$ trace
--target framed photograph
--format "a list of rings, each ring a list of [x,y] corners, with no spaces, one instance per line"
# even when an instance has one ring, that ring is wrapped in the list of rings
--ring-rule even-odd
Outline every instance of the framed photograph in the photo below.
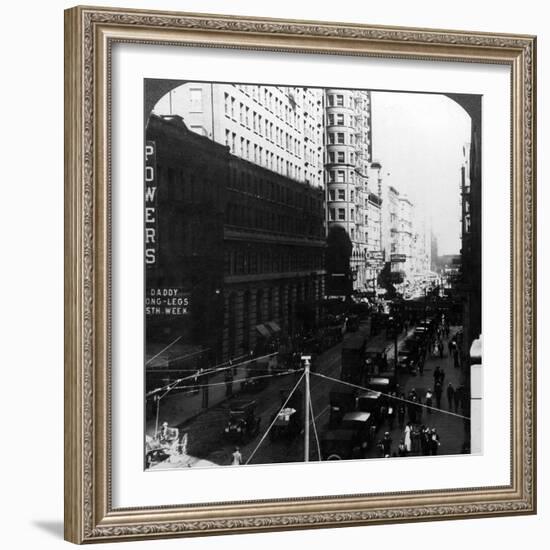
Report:
[[[65,537],[77,543],[528,514],[536,512],[535,355],[535,94],[536,38],[531,36],[100,8],[74,7],[65,14]]]

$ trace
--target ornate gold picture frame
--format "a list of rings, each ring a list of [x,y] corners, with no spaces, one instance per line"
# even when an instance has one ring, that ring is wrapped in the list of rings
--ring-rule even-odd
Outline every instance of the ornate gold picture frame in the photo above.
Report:
[[[353,24],[282,20],[85,7],[76,7],[65,11],[65,539],[75,543],[83,543],[361,525],[536,513],[536,279],[536,190],[535,158],[536,38],[532,36],[368,26]],[[112,215],[111,128],[112,46],[124,43],[158,46],[178,46],[350,56],[369,58],[496,64],[509,67],[511,74],[511,274],[511,425],[510,484],[498,486],[326,496],[230,501],[209,503],[115,508],[112,499],[111,411],[113,407],[111,343],[111,233]]]

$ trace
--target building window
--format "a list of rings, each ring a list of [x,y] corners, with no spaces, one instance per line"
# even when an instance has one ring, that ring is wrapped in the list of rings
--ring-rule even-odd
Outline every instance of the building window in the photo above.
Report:
[[[229,95],[230,94],[226,93],[224,95],[224,105],[225,115],[228,116],[230,115],[230,100]]]
[[[342,151],[341,151],[337,153],[337,162],[340,163],[345,163],[345,153]]]
[[[329,114],[328,117],[328,124],[330,125],[334,125],[335,123],[335,119],[334,114]]]
[[[339,125],[344,125],[344,114],[339,113],[339,114],[336,115],[336,124]]]
[[[338,189],[338,200],[345,200],[345,189]]]
[[[345,171],[343,170],[338,170],[337,172],[337,176],[336,181],[339,182],[345,182]]]
[[[234,119],[235,119],[235,98],[231,97],[230,100],[231,104],[230,109],[231,118]]]
[[[230,144],[231,137],[231,135],[230,131],[226,129],[225,132],[225,145],[228,147],[230,147],[231,143]]]
[[[343,95],[336,95],[336,105],[339,106],[344,106],[344,99]]]
[[[338,218],[340,221],[344,221],[346,219],[345,214],[345,209],[341,208],[339,208],[338,211]]]
[[[345,142],[345,134],[343,133],[337,133],[337,143],[340,144],[344,144]]]
[[[330,152],[328,153],[329,163],[334,164],[336,159],[335,154],[334,152]]]
[[[353,202],[354,202],[354,192],[353,188],[350,192],[350,201]]]
[[[190,104],[191,112],[202,112],[202,89],[198,88],[192,88],[190,91]]]
[[[335,197],[335,191],[334,189],[330,189],[329,192],[329,200],[332,201],[336,200]]]

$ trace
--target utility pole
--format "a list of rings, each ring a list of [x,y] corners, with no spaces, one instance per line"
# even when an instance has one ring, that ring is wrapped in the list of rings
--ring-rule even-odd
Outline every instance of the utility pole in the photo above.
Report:
[[[305,379],[305,396],[304,400],[305,412],[304,419],[305,417],[304,436],[304,462],[309,462],[309,445],[310,403],[310,364],[311,356],[306,356],[302,355],[302,360],[304,361]]]

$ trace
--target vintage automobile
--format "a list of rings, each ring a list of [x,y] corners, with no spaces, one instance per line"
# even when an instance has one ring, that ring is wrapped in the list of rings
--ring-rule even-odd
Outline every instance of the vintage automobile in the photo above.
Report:
[[[276,413],[274,420],[274,423],[270,431],[270,439],[273,441],[280,439],[292,439],[298,435],[301,429],[302,424],[298,410],[292,407],[285,407]]]
[[[398,360],[397,365],[400,371],[408,373],[416,376],[418,365],[418,360],[416,354],[409,348],[402,348],[398,353]]]
[[[387,356],[387,348],[388,346],[385,333],[382,333],[369,339],[364,352],[365,362],[365,373],[369,375],[373,375],[386,369],[388,365]]]
[[[359,411],[353,411],[345,414],[342,420],[341,428],[345,430],[352,430],[354,434],[354,446],[358,446],[361,450],[360,452],[362,456],[372,445],[377,427],[372,413]]]
[[[242,443],[247,439],[251,438],[258,434],[260,425],[260,418],[256,416],[255,412],[256,406],[256,402],[252,400],[240,400],[231,403],[228,413],[229,418],[224,429],[224,436],[228,439]]]
[[[356,402],[356,393],[353,389],[344,387],[340,384],[335,384],[331,389],[329,396],[330,409],[329,424],[331,427],[335,427],[340,424],[344,416],[347,412],[351,412],[355,410]]]
[[[361,332],[356,332],[348,337],[342,344],[341,355],[341,370],[340,379],[345,382],[349,382],[355,384],[361,384],[363,380],[364,374],[366,368],[365,359],[365,353],[367,338],[365,334]]]
[[[367,412],[372,414],[373,420],[377,426],[380,422],[381,418],[381,408],[387,400],[380,394],[382,393],[370,390],[369,391],[359,394],[356,399],[356,410],[362,412]]]
[[[378,376],[370,376],[366,378],[365,384],[368,389],[373,390],[382,394],[386,396],[395,390],[396,386],[396,377],[392,374],[388,374],[382,373]]]
[[[251,393],[255,393],[265,389],[268,383],[269,366],[268,359],[262,361],[254,360],[246,365],[246,378],[241,383],[241,391]]]
[[[347,332],[355,332],[360,329],[359,328],[360,324],[360,320],[359,315],[353,314],[351,314],[347,316],[346,321],[346,328]]]
[[[320,444],[322,460],[340,460],[362,458],[362,450],[360,445],[357,440],[355,433],[353,429],[342,429],[330,429],[324,432],[321,438]]]
[[[288,402],[286,401],[291,389],[284,389],[280,391],[281,401],[281,408],[277,410],[271,420],[272,426],[269,435],[271,440],[274,441],[281,439],[292,439],[300,433],[303,425],[302,410],[303,398],[302,394],[299,390],[295,390]]]

